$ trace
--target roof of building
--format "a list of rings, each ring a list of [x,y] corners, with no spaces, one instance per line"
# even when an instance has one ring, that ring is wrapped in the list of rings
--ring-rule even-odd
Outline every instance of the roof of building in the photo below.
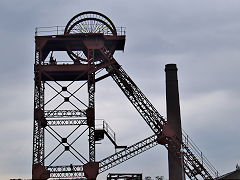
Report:
[[[215,179],[216,180],[225,180],[223,179],[235,180],[239,179],[240,180],[240,169],[236,169],[235,171],[230,172]]]

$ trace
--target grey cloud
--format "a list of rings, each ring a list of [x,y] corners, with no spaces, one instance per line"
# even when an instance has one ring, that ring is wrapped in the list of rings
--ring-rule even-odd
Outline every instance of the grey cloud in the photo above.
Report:
[[[208,1],[161,1],[145,2],[127,1],[111,2],[106,0],[102,1],[74,1],[70,3],[65,1],[54,1],[48,2],[38,1],[30,2],[25,0],[20,2],[12,1],[0,1],[1,39],[0,45],[1,53],[1,81],[0,94],[1,102],[0,106],[1,120],[1,143],[5,143],[5,148],[1,147],[0,163],[1,171],[1,177],[30,177],[31,169],[32,128],[33,78],[34,48],[34,27],[40,26],[65,25],[71,17],[82,11],[89,10],[99,11],[109,16],[117,26],[127,26],[126,48],[124,53],[120,52],[115,54],[115,57],[140,88],[164,116],[165,110],[165,85],[164,64],[169,63],[177,63],[179,70],[179,81],[183,126],[211,161],[222,172],[232,171],[236,163],[240,161],[237,157],[240,148],[236,142],[239,138],[236,127],[238,127],[239,91],[239,54],[238,50],[240,46],[238,33],[240,29],[239,20],[239,8],[240,2],[232,0],[227,2],[222,0]],[[117,133],[120,143],[129,145],[151,135],[151,131],[117,86],[109,79],[99,83],[96,96],[97,100],[98,117],[106,119]],[[163,147],[159,146],[111,170],[125,173],[127,167],[131,167],[131,171],[142,172],[146,175],[154,176],[161,175],[167,176],[167,154]],[[141,130],[140,135],[133,131],[136,127]],[[98,177],[105,180],[108,172]],[[109,153],[114,149],[108,143]],[[215,93],[217,92],[225,92],[221,95]],[[18,153],[15,153],[16,149],[20,149]],[[98,152],[102,152],[100,146]],[[209,104],[204,106],[204,102]]]

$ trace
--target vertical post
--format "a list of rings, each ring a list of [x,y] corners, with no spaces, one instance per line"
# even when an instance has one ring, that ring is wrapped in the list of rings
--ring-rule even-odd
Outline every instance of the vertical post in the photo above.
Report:
[[[41,52],[36,49],[35,52],[35,57],[34,72],[35,76],[34,81],[34,112],[33,133],[33,152],[32,173],[32,179],[46,179],[50,177],[50,172],[45,169],[44,164],[44,128],[46,124],[45,118],[44,115],[44,83],[41,78],[40,66],[42,61],[41,56]]]
[[[89,108],[90,112],[88,117],[89,135],[89,161],[91,162],[95,162],[95,124],[95,74],[94,72],[90,72],[91,68],[92,70],[94,66],[94,50],[92,49],[88,49],[88,65],[89,69],[88,74],[88,84],[89,102]]]
[[[166,94],[167,114],[167,122],[174,132],[175,132],[176,138],[182,141],[181,120],[180,114],[179,93],[178,88],[177,69],[178,71],[176,64],[168,64],[165,66],[166,78]],[[184,180],[185,178],[182,158],[179,159],[175,157],[169,152],[168,153],[169,173],[169,180]],[[174,148],[174,151],[179,152],[179,154],[181,154],[180,149],[181,151],[181,147],[179,144],[179,147],[168,147],[170,148]]]
[[[88,84],[89,102],[89,106],[86,113],[87,114],[87,118],[89,129],[89,162],[83,165],[83,168],[84,174],[87,179],[88,180],[96,180],[96,178],[99,172],[99,163],[97,162],[95,162],[95,72],[91,72],[91,71],[94,67],[94,49],[88,49]]]

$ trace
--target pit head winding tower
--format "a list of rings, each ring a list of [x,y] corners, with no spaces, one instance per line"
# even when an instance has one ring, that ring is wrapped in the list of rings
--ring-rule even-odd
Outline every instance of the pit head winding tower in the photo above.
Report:
[[[117,28],[108,17],[100,13],[92,11],[87,11],[74,16],[68,23],[62,33],[60,27],[52,27],[56,29],[55,34],[49,35],[38,35],[44,32],[47,28],[38,28],[36,32],[35,41],[35,58],[34,71],[35,75],[34,94],[34,121],[33,144],[33,154],[32,179],[46,179],[50,177],[78,177],[85,176],[90,179],[95,179],[98,173],[99,163],[95,161],[95,143],[97,135],[95,128],[95,83],[105,77],[95,78],[96,72],[112,64],[111,58],[116,50],[124,50],[125,40],[125,30],[123,27]],[[78,126],[87,126],[89,134],[89,157],[85,159],[73,146],[75,141],[70,143],[68,137],[63,137],[52,127],[57,126],[70,126],[68,125]],[[70,86],[77,81],[83,81],[87,84],[88,98],[88,103],[84,103],[74,94],[78,91],[70,92]],[[55,161],[67,151],[70,152],[82,163],[79,165],[75,165],[71,162],[67,162],[63,165],[54,166]],[[60,143],[49,153],[45,155],[45,131],[52,135]],[[66,63],[62,63],[53,57],[53,52],[66,51],[71,60]],[[56,155],[52,162],[46,165],[46,161],[51,155],[52,157],[59,146],[63,146],[64,149],[62,153]],[[54,90],[57,94],[46,100],[45,96],[52,96],[45,91],[45,85]],[[48,104],[59,96],[63,97],[56,105],[49,107],[52,109],[47,109]],[[67,109],[61,109],[61,106],[66,103],[70,103],[72,107]],[[76,102],[77,101],[85,105],[85,109],[80,109]],[[54,87],[51,83],[57,83],[58,89]],[[62,86],[61,82],[70,82]],[[48,28],[46,32],[51,32]],[[70,100],[75,98],[75,102]]]
[[[125,40],[125,28],[116,28],[109,18],[99,12],[87,11],[74,16],[68,23],[63,31],[60,26],[39,28],[36,30],[35,43],[34,86],[34,115],[33,148],[32,179],[64,178],[85,177],[90,180],[95,180],[98,174],[108,170],[113,167],[159,144],[165,146],[171,156],[172,164],[169,168],[178,168],[170,174],[180,174],[179,179],[184,175],[182,168],[186,175],[191,179],[198,179],[198,177],[205,179],[213,179],[219,175],[217,171],[194,145],[185,133],[178,133],[176,129],[181,130],[180,123],[177,128],[173,128],[174,119],[167,121],[157,110],[141,91],[130,77],[113,57],[114,52],[118,50],[124,50]],[[106,122],[102,120],[101,129],[97,128],[95,114],[95,84],[103,79],[111,77],[119,87],[134,107],[155,134],[130,146],[118,146],[116,142],[115,134]],[[168,108],[168,118],[171,119],[170,115],[175,115],[180,114],[180,110],[177,106],[176,94],[177,86],[175,77],[175,86],[171,85],[172,81],[172,77],[176,75],[176,69],[174,64],[166,67],[167,79],[171,80],[167,84],[168,93],[167,96],[169,108],[175,106],[175,109]],[[95,144],[103,138],[105,134],[116,148],[123,149],[99,161],[96,161]],[[86,154],[80,150],[76,143],[80,137],[87,133],[84,132],[89,132],[86,138],[88,145]],[[69,61],[61,61],[53,56],[57,53],[63,51],[67,52]],[[78,96],[83,87],[87,87],[85,101]],[[57,163],[59,159],[67,153],[76,159],[73,161],[68,158],[63,159],[60,164]],[[53,144],[52,141],[48,141],[47,135],[53,138],[57,143]],[[99,77],[99,72],[104,69],[107,72]],[[75,126],[67,133],[64,131],[70,126]],[[39,35],[45,32],[50,33],[47,35]],[[76,137],[72,136],[80,129]],[[51,31],[53,27],[57,31]]]

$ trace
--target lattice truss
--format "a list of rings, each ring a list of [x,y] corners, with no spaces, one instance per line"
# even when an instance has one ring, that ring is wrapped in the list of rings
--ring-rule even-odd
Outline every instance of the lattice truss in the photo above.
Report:
[[[86,85],[87,82],[81,83],[77,82],[78,86],[75,81],[69,82],[47,81],[42,83],[43,87],[42,89],[44,96],[43,108],[34,114],[42,114],[43,118],[41,119],[40,126],[43,127],[42,134],[44,140],[40,143],[43,148],[36,147],[37,150],[44,154],[39,163],[38,157],[33,160],[37,162],[36,164],[40,163],[52,169],[53,172],[61,168],[57,166],[53,166],[56,161],[65,162],[63,161],[71,162],[71,164],[68,164],[70,170],[73,170],[72,163],[83,164],[88,163],[87,150],[86,148],[84,153],[84,146],[80,143],[88,143],[79,141],[80,137],[84,136],[84,133],[88,130],[86,114],[86,110],[88,107],[87,101],[79,98],[79,94],[81,93],[81,98],[84,93],[86,98],[87,93],[83,89]],[[78,172],[83,170],[78,168],[74,167],[78,173],[73,173],[73,176],[83,176],[83,174]],[[37,141],[38,134],[34,136]],[[59,177],[56,173],[54,177]],[[38,129],[34,131],[37,132]],[[81,150],[78,148],[81,147]],[[36,143],[33,145],[37,145]]]
[[[45,60],[50,51],[39,44],[36,45],[34,70],[35,74],[34,97],[34,122],[33,145],[33,179],[61,178],[86,177],[89,179],[95,179],[98,173],[101,173],[159,144],[163,144],[179,163],[184,162],[184,169],[187,176],[191,179],[212,179],[219,175],[216,170],[197,149],[185,133],[182,140],[168,134],[170,128],[167,123],[167,121],[156,109],[113,57],[114,50],[117,48],[110,44],[110,47],[103,45],[97,46],[93,43],[86,43],[86,33],[91,34],[90,40],[97,38],[99,43],[102,37],[108,40],[117,39],[118,35],[117,29],[107,17],[97,12],[85,12],[75,16],[70,20],[65,29],[65,34],[62,36],[46,37],[53,41],[60,39],[59,42],[64,41],[64,47],[56,46],[66,51],[72,60],[72,64],[68,65],[60,64],[54,59],[51,53],[49,63]],[[97,134],[95,112],[95,83],[107,77],[111,77],[119,87],[152,130],[154,135],[123,149],[97,162],[95,158],[95,143],[97,140]],[[65,68],[85,67],[76,74],[66,81],[68,74],[60,77],[65,81],[61,81],[57,80],[59,77],[47,72],[48,69],[57,69],[58,67]],[[102,122],[102,129],[117,148],[115,140],[115,134],[109,127],[106,122]],[[84,41],[81,48],[78,47],[79,44],[71,44],[65,39],[69,38],[71,42],[77,39]],[[97,76],[98,73],[105,69],[104,74]],[[63,162],[71,162],[67,164]]]
[[[55,81],[45,82],[45,94],[47,95],[56,94],[52,97],[45,97],[46,100],[44,113],[47,122],[47,126],[45,128],[46,132],[53,137],[59,143],[49,154],[45,156],[45,161],[55,151],[57,151],[59,147],[63,148],[62,152],[48,165],[50,166],[66,151],[70,153],[75,157],[82,163],[88,162],[87,158],[80,154],[79,148],[77,151],[77,146],[74,147],[74,144],[76,144],[81,136],[87,131],[88,127],[87,128],[86,109],[88,108],[87,101],[79,98],[80,93],[87,95],[85,91],[81,91],[86,83],[82,83],[82,85],[78,82],[79,86],[80,87],[76,86],[76,82],[68,83],[59,82]],[[71,128],[67,126],[75,127],[69,131],[71,132],[66,131]],[[78,136],[74,137],[75,133]],[[65,134],[60,134],[60,132],[63,133]]]

